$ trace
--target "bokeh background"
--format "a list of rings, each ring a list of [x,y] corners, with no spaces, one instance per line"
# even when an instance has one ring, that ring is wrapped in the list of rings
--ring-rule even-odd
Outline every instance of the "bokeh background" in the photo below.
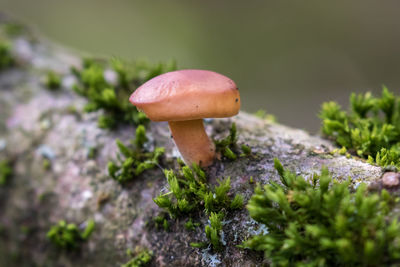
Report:
[[[0,0],[0,10],[34,27],[47,38],[85,54],[97,56],[117,56],[128,60],[145,59],[155,62],[176,59],[179,68],[196,68],[213,70],[231,77],[239,86],[244,110],[251,112],[262,109],[277,116],[279,122],[318,133],[320,123],[317,115],[323,101],[334,100],[347,107],[350,92],[372,91],[380,95],[382,83],[399,94],[400,79],[400,2],[396,0],[388,1],[287,1],[255,0],[251,1],[219,0],[152,0]]]

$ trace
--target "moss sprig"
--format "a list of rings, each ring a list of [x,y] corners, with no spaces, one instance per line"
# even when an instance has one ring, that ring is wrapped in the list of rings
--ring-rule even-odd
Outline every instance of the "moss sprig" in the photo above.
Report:
[[[275,115],[268,113],[264,110],[262,109],[260,109],[254,113],[255,116],[261,119],[268,120],[274,123],[278,122],[277,121],[277,119]]]
[[[147,249],[145,249],[139,253],[133,258],[126,263],[120,266],[123,267],[143,267],[148,266],[148,265],[151,261],[153,257],[153,252]]]
[[[266,226],[268,233],[254,236],[244,242],[244,247],[262,251],[277,266],[389,266],[399,262],[400,258],[400,224],[392,212],[397,201],[385,189],[380,193],[368,193],[366,184],[361,184],[354,191],[349,187],[351,182],[338,183],[334,181],[326,168],[322,169],[319,175],[315,174],[310,181],[283,168],[279,161],[275,158],[275,167],[280,176],[282,184],[272,182],[262,187],[258,185],[247,206],[251,217],[258,222]]]
[[[238,138],[237,136],[237,132],[236,123],[232,123],[229,134],[228,136],[220,140],[214,140],[215,146],[216,144],[216,149],[217,153],[219,153],[225,158],[229,160],[236,160],[238,156],[247,156],[251,154],[251,148],[248,146],[244,144],[239,147],[237,143]],[[240,151],[241,148],[241,153]]]
[[[14,58],[11,52],[11,45],[6,41],[0,39],[0,71],[1,71],[8,68],[12,66],[15,62]]]
[[[235,197],[233,201],[228,195],[230,188],[230,178],[222,179],[218,180],[218,185],[212,186],[205,183],[205,173],[197,166],[192,169],[187,166],[183,166],[179,173],[169,170],[164,171],[170,191],[162,194],[153,199],[156,204],[168,212],[172,218],[176,218],[186,214],[191,214],[195,211],[203,209],[208,214],[225,209],[240,209],[243,205],[243,197],[239,195]]]
[[[122,123],[135,124],[133,125],[145,124],[148,120],[144,114],[139,112],[128,100],[131,93],[140,85],[153,77],[161,74],[165,72],[176,70],[176,65],[174,62],[165,64],[161,63],[154,65],[139,62],[133,63],[128,63],[118,59],[114,59],[109,62],[102,62],[88,59],[83,62],[83,68],[80,70],[76,68],[72,68],[72,72],[78,80],[74,87],[74,91],[80,95],[86,97],[88,102],[85,108],[86,113],[101,110],[105,113],[99,117],[98,123],[101,128],[113,129]],[[117,78],[115,82],[106,79],[105,74],[107,70],[116,73]]]
[[[0,186],[6,185],[11,177],[13,172],[12,165],[8,160],[1,160],[0,163]]]
[[[93,220],[89,220],[84,230],[80,231],[77,225],[72,223],[67,224],[64,220],[60,220],[56,225],[52,226],[50,230],[47,233],[47,237],[53,244],[62,249],[71,250],[79,248],[82,242],[88,240],[90,236],[93,232],[95,227],[95,223]]]
[[[153,219],[153,221],[157,229],[163,228],[166,231],[168,231],[170,227],[168,220],[165,215],[167,214],[163,214],[161,215],[155,216]]]
[[[200,223],[193,222],[191,217],[190,219],[189,217],[189,219],[185,224],[185,228],[190,231],[196,230],[195,229],[195,228],[200,226]]]
[[[221,241],[222,221],[225,215],[223,212],[215,213],[216,212],[211,212],[209,219],[210,224],[205,226],[205,233],[207,238],[212,246],[215,250],[220,250],[222,246],[223,245]]]
[[[217,181],[218,184],[213,186],[206,183],[206,176],[204,171],[197,165],[193,165],[193,167],[183,166],[177,174],[171,170],[164,170],[169,188],[169,192],[161,194],[153,199],[158,206],[169,213],[171,219],[174,219],[185,216],[204,212],[209,215],[211,224],[205,227],[205,232],[208,242],[194,242],[190,244],[194,247],[201,248],[210,244],[216,250],[221,249],[221,238],[222,224],[220,223],[225,216],[227,212],[234,210],[243,208],[244,202],[244,198],[241,194],[236,194],[233,199],[228,194],[231,188],[231,182],[230,178],[221,179]],[[192,222],[192,217],[184,224],[188,230],[192,230],[201,224]]]
[[[153,151],[148,151],[144,145],[147,141],[146,132],[144,125],[139,125],[136,129],[136,137],[134,141],[128,146],[124,145],[118,138],[116,141],[117,146],[119,150],[119,154],[117,156],[117,162],[109,161],[108,164],[108,171],[110,176],[117,181],[123,184],[134,179],[146,170],[154,168],[159,162],[160,157],[164,154],[165,149],[162,147],[155,147]]]
[[[394,165],[400,168],[400,97],[396,96],[385,87],[383,88],[381,97],[374,97],[371,93],[359,94],[352,94],[350,97],[350,104],[351,108],[349,112],[344,112],[338,103],[334,102],[328,102],[323,104],[320,116],[322,120],[322,132],[327,136],[331,138],[339,145],[346,148],[350,152],[366,159],[372,163],[376,163],[381,166]]]
[[[51,70],[47,72],[45,79],[45,84],[48,89],[52,90],[56,90],[60,88],[61,86],[61,75],[57,73],[54,71]]]

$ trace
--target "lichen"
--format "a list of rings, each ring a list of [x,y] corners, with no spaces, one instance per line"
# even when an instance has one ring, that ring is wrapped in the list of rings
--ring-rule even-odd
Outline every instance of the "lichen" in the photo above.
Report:
[[[244,242],[244,247],[263,251],[275,266],[389,266],[400,260],[400,224],[393,213],[396,203],[400,200],[393,198],[385,189],[380,193],[368,193],[366,184],[361,184],[354,190],[350,188],[350,181],[339,183],[334,181],[326,168],[323,168],[320,175],[314,175],[310,181],[283,168],[279,161],[275,158],[275,167],[280,176],[282,184],[272,182],[262,188],[259,184],[248,204],[248,208],[250,215],[253,219],[267,227],[268,232],[254,236]]]

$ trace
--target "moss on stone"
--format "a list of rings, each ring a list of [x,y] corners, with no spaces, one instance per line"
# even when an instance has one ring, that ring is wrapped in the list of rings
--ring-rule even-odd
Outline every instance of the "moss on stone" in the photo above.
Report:
[[[243,208],[244,197],[238,194],[232,199],[228,194],[231,187],[231,182],[229,177],[225,179],[220,179],[217,186],[213,186],[206,183],[206,177],[204,172],[195,164],[192,169],[187,166],[182,167],[180,172],[176,173],[171,170],[165,170],[165,174],[170,191],[159,195],[153,200],[158,206],[169,213],[172,220],[184,216],[191,216],[191,214],[196,214],[203,211],[210,216],[211,224],[205,227],[205,233],[209,244],[216,250],[222,249],[221,236],[222,226],[219,227],[221,221],[229,211]],[[190,220],[184,225],[188,230],[193,230],[197,225]]]
[[[400,224],[393,212],[397,201],[384,189],[380,194],[367,192],[366,184],[361,184],[354,190],[349,188],[350,181],[342,183],[334,182],[327,169],[323,168],[320,175],[314,175],[310,181],[283,168],[279,161],[275,159],[275,167],[280,176],[282,184],[272,182],[262,188],[258,185],[248,205],[249,214],[253,219],[266,226],[267,233],[254,236],[244,242],[244,246],[253,249],[263,251],[266,257],[272,260],[273,264],[279,266],[389,266],[400,260]]]
[[[133,124],[137,125],[146,123],[148,121],[146,117],[143,113],[139,113],[135,107],[129,101],[129,97],[137,87],[149,79],[165,72],[171,71],[176,69],[176,63],[162,63],[155,65],[135,63],[128,63],[118,59],[114,59],[109,62],[103,62],[92,59],[86,59],[83,63],[82,69],[72,68],[71,70],[78,80],[78,83],[73,87],[76,93],[87,98],[88,102],[85,108],[86,113],[101,110],[105,113],[99,117],[99,127],[109,129],[114,128],[122,123]]]
[[[12,168],[11,163],[7,160],[1,160],[0,163],[0,186],[6,185],[11,177],[12,175]]]
[[[0,71],[4,70],[10,67],[14,64],[15,61],[14,58],[11,53],[11,44],[6,41],[0,39]]]
[[[164,154],[165,148],[157,147],[152,151],[145,149],[144,145],[147,140],[145,129],[144,125],[139,125],[136,130],[136,137],[130,146],[124,145],[121,141],[117,139],[116,141],[119,151],[116,162],[110,161],[108,163],[108,171],[110,176],[114,179],[121,183],[125,183],[132,180],[138,176],[146,170],[154,168],[159,162],[160,157]]]
[[[87,240],[90,236],[94,230],[95,224],[93,220],[89,220],[84,230],[80,231],[77,225],[72,223],[67,224],[64,220],[60,220],[56,225],[52,226],[50,230],[47,233],[47,238],[56,246],[62,249],[70,250],[79,248],[82,242]]]
[[[323,104],[320,115],[323,124],[322,128],[322,132],[343,148],[338,152],[349,157],[346,153],[346,149],[351,153],[367,159],[371,163],[376,163],[381,166],[394,165],[400,168],[400,97],[396,96],[384,86],[381,97],[374,97],[371,93],[361,94],[352,94],[350,98],[351,108],[349,112],[344,112],[336,102],[328,102]]]
[[[251,149],[248,145],[242,144],[239,149],[239,145],[237,143],[238,140],[236,124],[232,123],[229,134],[228,136],[220,140],[214,140],[215,146],[216,144],[216,149],[217,153],[221,154],[224,158],[232,161],[237,159],[238,156],[249,156],[251,153]]]
[[[153,257],[153,252],[146,249],[136,255],[136,256],[126,263],[120,266],[123,267],[143,267],[148,266],[151,261]]]
[[[47,72],[45,79],[45,84],[48,89],[52,90],[56,90],[60,88],[61,86],[61,75],[51,70]]]

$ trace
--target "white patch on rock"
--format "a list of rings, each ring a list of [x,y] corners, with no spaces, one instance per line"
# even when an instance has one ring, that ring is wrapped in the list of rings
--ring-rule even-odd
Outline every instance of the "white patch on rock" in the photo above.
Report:
[[[215,267],[221,264],[221,262],[218,258],[218,256],[217,254],[213,254],[209,253],[211,249],[210,247],[207,248],[202,250],[202,257],[204,261],[209,265],[207,266]]]
[[[82,192],[82,197],[84,201],[86,201],[92,198],[93,194],[90,190],[86,190]]]
[[[2,139],[0,139],[0,151],[4,150],[6,147],[6,140]]]

